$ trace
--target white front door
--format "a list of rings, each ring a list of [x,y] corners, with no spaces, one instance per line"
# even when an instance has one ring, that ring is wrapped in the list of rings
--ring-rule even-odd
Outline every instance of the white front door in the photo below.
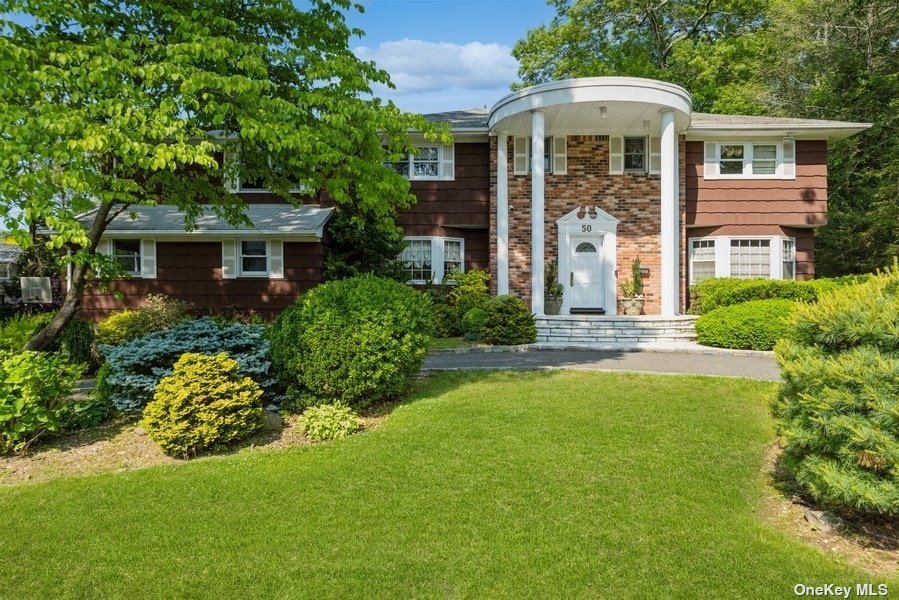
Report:
[[[580,238],[572,237],[570,241],[570,263],[569,283],[571,294],[570,307],[574,309],[583,308],[603,308],[603,299],[605,295],[605,281],[603,275],[602,237],[591,236],[590,238]]]

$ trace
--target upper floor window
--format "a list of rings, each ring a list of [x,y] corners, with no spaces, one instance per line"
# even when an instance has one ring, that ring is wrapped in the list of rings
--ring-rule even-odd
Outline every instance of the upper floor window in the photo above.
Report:
[[[140,240],[113,240],[113,256],[125,272],[133,276],[141,276],[141,244]]]
[[[423,145],[417,147],[416,152],[408,154],[403,159],[385,164],[392,168],[399,174],[410,180],[454,180],[454,147],[450,145]]]
[[[643,137],[624,137],[624,172],[646,172],[646,139]]]
[[[795,142],[790,138],[784,138],[783,142],[705,142],[704,179],[795,179]]]
[[[267,180],[273,175],[284,178],[290,185],[289,193],[306,193],[310,191],[297,179],[285,173],[283,167],[274,163],[271,156],[267,153],[233,152],[226,152],[225,161],[241,161],[241,172],[234,180],[227,183],[228,190],[234,193],[271,193]]]
[[[544,173],[558,175],[567,174],[567,136],[550,136],[544,138],[543,159]],[[532,141],[530,137],[513,137],[513,175],[528,175],[531,171],[533,158]]]
[[[422,284],[431,282],[436,283],[445,282],[450,274],[456,270],[464,272],[464,240],[460,238],[428,237],[406,237],[407,245],[398,258],[404,266],[409,283]]]

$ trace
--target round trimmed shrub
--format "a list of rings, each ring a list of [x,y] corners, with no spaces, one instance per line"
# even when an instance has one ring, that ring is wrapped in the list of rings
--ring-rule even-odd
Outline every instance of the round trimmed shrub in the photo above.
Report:
[[[298,408],[322,401],[339,402],[352,407],[361,407],[400,394],[419,370],[426,354],[433,326],[430,298],[406,285],[384,278],[367,275],[322,284],[303,295],[279,316],[271,330],[271,356],[287,389],[293,407]]]
[[[890,271],[877,275],[865,283],[840,289],[824,296],[816,304],[800,306],[790,318],[786,337],[774,349],[782,374],[782,381],[772,408],[784,446],[783,464],[812,498],[834,511],[851,514],[869,513],[896,517],[899,512],[899,339],[899,267],[894,266]]]
[[[361,423],[357,414],[350,408],[339,403],[333,404],[324,404],[307,408],[298,420],[298,426],[302,434],[314,442],[323,442],[346,437],[360,430]]]
[[[513,296],[499,296],[490,299],[485,306],[486,315],[482,330],[482,339],[485,343],[499,345],[513,345],[535,343],[537,331],[534,316],[529,309],[520,298]]]
[[[433,303],[432,308],[432,315],[435,337],[453,337],[460,334],[460,330],[456,308],[447,304]]]
[[[251,378],[240,376],[238,363],[223,352],[213,356],[185,353],[175,364],[172,374],[162,379],[156,387],[153,400],[145,407],[141,423],[150,438],[168,455],[180,457],[192,456],[205,449],[243,439],[260,429],[265,424],[265,414],[261,404],[262,390]]]
[[[790,300],[757,300],[734,305],[721,307],[699,317],[695,323],[697,338],[700,344],[717,347],[736,349],[771,350],[777,341],[784,336],[787,328],[786,320],[798,303]]]

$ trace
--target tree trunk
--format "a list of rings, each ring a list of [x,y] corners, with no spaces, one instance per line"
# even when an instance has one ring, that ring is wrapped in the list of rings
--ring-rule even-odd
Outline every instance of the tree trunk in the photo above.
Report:
[[[87,284],[87,273],[90,265],[83,261],[74,266],[66,295],[59,310],[49,324],[38,331],[24,346],[23,350],[44,351],[50,351],[61,333],[77,314],[80,307],[83,294]],[[89,254],[94,254],[100,239],[108,224],[108,218],[113,206],[111,203],[102,203],[94,215],[94,220],[89,233],[89,244],[85,249]]]

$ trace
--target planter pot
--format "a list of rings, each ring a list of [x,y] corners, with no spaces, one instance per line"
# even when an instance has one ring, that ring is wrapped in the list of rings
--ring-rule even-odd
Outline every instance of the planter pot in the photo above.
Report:
[[[559,315],[562,307],[563,300],[560,298],[555,299],[545,298],[544,301],[544,311],[546,315]]]
[[[636,316],[642,313],[645,301],[643,298],[622,298],[622,303],[625,315],[632,316]]]

